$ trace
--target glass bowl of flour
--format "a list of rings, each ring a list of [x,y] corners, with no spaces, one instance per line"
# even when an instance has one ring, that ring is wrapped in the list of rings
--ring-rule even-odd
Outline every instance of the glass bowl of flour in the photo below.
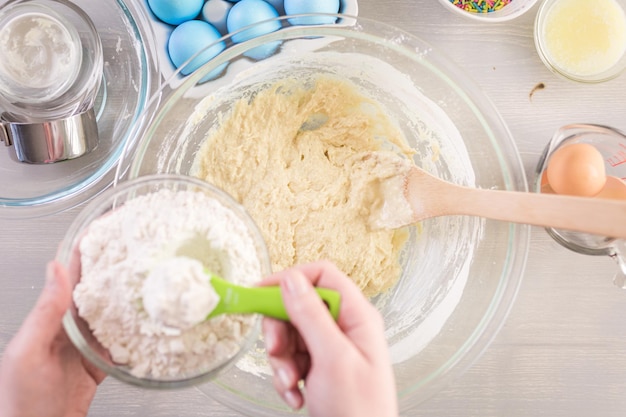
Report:
[[[363,203],[372,189],[356,186],[375,174],[358,161],[367,152],[393,152],[441,178],[460,184],[482,188],[527,191],[524,171],[512,137],[497,110],[465,73],[423,40],[380,22],[340,15],[332,26],[293,26],[288,18],[278,19],[281,29],[239,44],[225,37],[222,52],[190,76],[172,76],[136,127],[133,143],[128,146],[117,176],[121,181],[156,173],[186,174],[222,187],[248,210],[266,240],[273,271],[323,258],[333,261],[353,279],[384,317],[402,412],[411,415],[410,410],[466,370],[487,347],[508,315],[523,275],[530,227],[461,216],[432,219],[403,229],[373,231],[363,219],[373,206]],[[210,383],[197,388],[207,395],[251,417],[294,415],[274,391],[262,338],[236,364]],[[436,192],[423,198],[437,198]]]
[[[69,337],[85,357],[108,374],[135,385],[158,388],[173,388],[197,384],[214,377],[238,359],[258,338],[260,319],[258,315],[224,315],[205,320],[219,299],[210,285],[208,271],[238,284],[251,286],[270,273],[269,259],[264,241],[254,222],[243,208],[222,190],[198,179],[174,175],[153,175],[122,183],[97,197],[79,214],[68,231],[58,254],[58,260],[68,267],[73,286],[73,304],[62,321]]]

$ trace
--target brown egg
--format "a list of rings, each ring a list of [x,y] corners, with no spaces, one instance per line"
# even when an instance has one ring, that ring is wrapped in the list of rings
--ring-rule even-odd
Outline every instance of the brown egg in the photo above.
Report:
[[[577,143],[563,146],[559,148],[553,153],[549,160],[547,170],[547,179],[551,187],[557,194],[561,194],[577,196],[593,196],[599,193],[605,185],[606,181],[606,173],[604,160],[601,154],[593,145],[585,143]]]
[[[626,182],[619,178],[611,176],[607,176],[605,185],[601,191],[594,197],[599,198],[604,198],[611,199],[626,200]]]

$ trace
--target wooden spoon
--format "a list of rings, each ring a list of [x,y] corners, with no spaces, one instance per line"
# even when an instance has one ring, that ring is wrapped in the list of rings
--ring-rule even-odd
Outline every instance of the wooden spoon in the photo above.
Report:
[[[386,179],[382,185],[382,190],[387,199],[391,193],[403,193],[404,198],[394,198],[394,204],[384,204],[379,212],[372,215],[372,224],[376,227],[399,228],[425,219],[449,215],[469,215],[504,221],[570,230],[617,238],[626,238],[626,202],[599,198],[575,197],[536,193],[480,189],[461,186],[439,179],[399,157],[395,161],[375,151],[372,155],[380,163],[393,163],[397,165],[400,182],[393,178]]]

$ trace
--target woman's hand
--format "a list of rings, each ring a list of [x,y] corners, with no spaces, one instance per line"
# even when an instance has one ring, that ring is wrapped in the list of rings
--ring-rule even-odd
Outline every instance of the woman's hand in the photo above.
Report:
[[[51,262],[48,266],[45,286],[35,306],[5,350],[0,365],[0,416],[7,417],[80,417],[86,416],[98,384],[105,378],[104,373],[93,366],[84,359],[69,340],[62,327],[62,318],[72,301],[72,291],[66,270],[57,262]]]
[[[290,317],[289,323],[265,317],[263,327],[270,363],[274,372],[274,387],[290,407],[298,409],[306,405],[311,417],[394,417],[398,415],[397,399],[394,378],[384,334],[384,328],[381,316],[349,278],[329,262],[320,262],[292,268],[274,275],[264,280],[261,285],[280,285],[286,309]],[[340,292],[342,297],[338,323],[334,322],[322,301],[314,291],[313,286],[334,289]],[[300,390],[298,385],[300,380],[304,380],[304,389]]]

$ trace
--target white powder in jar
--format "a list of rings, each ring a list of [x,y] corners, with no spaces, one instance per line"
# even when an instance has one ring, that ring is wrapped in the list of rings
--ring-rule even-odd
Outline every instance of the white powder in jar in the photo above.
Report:
[[[62,19],[57,19],[54,13],[49,14],[37,12],[14,12],[3,18],[0,27],[0,48],[3,56],[0,62],[0,78],[3,82],[2,89],[14,99],[19,97],[21,101],[33,102],[35,100],[52,100],[59,97],[68,90],[77,78],[83,59],[79,33],[73,25],[64,23]]]
[[[255,320],[253,316],[223,315],[185,329],[172,327],[150,316],[143,305],[143,290],[145,281],[152,271],[165,260],[177,257],[187,257],[201,262],[204,267],[227,280],[241,284],[252,284],[261,278],[261,269],[254,242],[243,221],[221,203],[201,192],[161,190],[128,201],[122,206],[93,221],[80,241],[81,265],[81,280],[75,288],[73,296],[80,316],[87,322],[95,337],[109,352],[114,362],[129,367],[131,373],[137,377],[166,378],[190,377],[215,368],[237,353],[243,338],[252,330]]]

